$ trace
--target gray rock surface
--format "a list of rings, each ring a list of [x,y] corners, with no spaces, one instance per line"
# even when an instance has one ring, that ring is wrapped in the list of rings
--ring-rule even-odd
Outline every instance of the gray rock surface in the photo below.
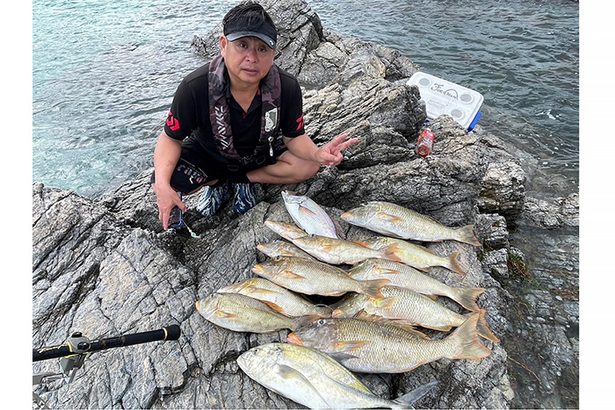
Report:
[[[228,203],[215,217],[201,218],[191,209],[185,219],[200,238],[191,237],[185,230],[162,232],[149,182],[151,169],[100,198],[89,199],[61,190],[33,184],[33,347],[60,344],[75,330],[93,339],[155,329],[177,323],[183,331],[179,341],[149,343],[92,354],[74,382],[68,385],[55,384],[39,389],[52,408],[297,408],[296,404],[256,384],[237,367],[236,358],[250,347],[273,341],[285,341],[287,330],[263,335],[232,332],[212,325],[199,315],[193,304],[221,287],[252,276],[251,267],[266,257],[256,250],[256,244],[280,238],[262,224],[267,219],[291,221],[281,201],[280,191],[288,188],[311,197],[339,221],[350,240],[374,235],[370,231],[350,226],[338,218],[342,212],[369,200],[384,200],[412,208],[453,227],[474,223],[483,248],[448,241],[428,246],[439,255],[459,250],[466,277],[460,278],[443,268],[433,268],[429,274],[453,286],[479,286],[488,289],[478,300],[488,313],[488,322],[503,344],[487,343],[493,354],[480,362],[439,360],[402,375],[357,375],[377,394],[391,399],[432,380],[440,380],[440,386],[416,405],[431,408],[485,408],[540,407],[542,403],[569,405],[575,401],[575,368],[578,379],[578,264],[565,251],[575,251],[575,228],[578,224],[578,203],[573,196],[561,200],[527,199],[527,177],[519,160],[498,137],[480,130],[468,134],[448,116],[439,117],[430,126],[438,136],[431,156],[416,157],[413,144],[426,116],[417,88],[404,85],[417,68],[396,51],[354,39],[345,39],[323,29],[317,16],[303,0],[263,1],[280,29],[278,64],[299,77],[303,85],[307,132],[320,144],[345,131],[361,139],[361,143],[346,152],[346,159],[338,168],[324,168],[311,180],[291,186],[258,186],[262,202],[243,216],[234,216]],[[517,239],[510,223],[536,228],[543,250],[556,248],[552,234],[561,229],[571,229],[566,249],[557,257],[565,274],[554,276],[545,251],[531,276],[542,284],[540,289],[528,286],[526,277],[519,278],[512,262],[519,260],[533,261],[526,248],[516,251],[511,245]],[[209,35],[192,41],[196,51],[206,56],[215,53],[220,26]],[[58,364],[51,360],[34,363],[34,372],[55,370]],[[572,391],[567,399],[556,395],[556,391]],[[509,307],[525,306],[526,316]],[[442,300],[450,309],[460,309],[450,301]],[[522,374],[538,379],[526,384]],[[194,210],[194,194],[186,202]],[[522,355],[536,359],[528,364]],[[530,289],[517,295],[520,286]]]

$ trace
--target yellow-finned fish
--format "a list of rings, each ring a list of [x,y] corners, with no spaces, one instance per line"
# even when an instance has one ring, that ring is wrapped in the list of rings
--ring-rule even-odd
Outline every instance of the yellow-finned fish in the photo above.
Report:
[[[288,223],[268,220],[265,225],[309,254],[319,260],[327,263],[336,265],[341,264],[348,264],[353,265],[369,258],[380,258],[400,261],[400,259],[385,247],[380,248],[376,250],[357,242],[314,235],[310,235],[298,228]]]
[[[297,226],[301,228],[309,234],[323,236],[333,238],[338,238],[337,232],[335,224],[328,214],[315,202],[310,198],[306,196],[296,194],[290,191],[282,191],[282,197],[286,208],[289,214]]]
[[[281,240],[278,240],[267,243],[262,243],[257,245],[257,249],[269,257],[273,258],[281,256],[288,256],[301,257],[307,259],[314,259],[313,257],[302,250],[295,245],[289,242]]]
[[[359,294],[353,294],[336,307],[333,313],[333,317],[358,318],[374,316],[394,320],[403,324],[418,325],[422,327],[446,332],[455,327],[459,327],[466,321],[467,317],[453,311],[426,296],[406,288],[391,286],[380,288],[384,298],[375,299]],[[479,335],[495,343],[499,343],[499,339],[492,332],[485,319],[485,310],[480,310],[477,325],[477,330]]]
[[[465,277],[465,273],[459,264],[458,260],[459,252],[454,250],[449,257],[444,257],[434,254],[428,249],[420,245],[414,244],[404,240],[380,236],[356,242],[362,245],[375,250],[387,250],[388,259],[403,263],[413,267],[424,271],[431,267],[438,266],[444,267],[456,273],[461,277]]]
[[[366,294],[376,298],[381,297],[380,288],[389,283],[387,279],[371,281],[360,281],[353,279],[342,269],[322,262],[293,257],[280,257],[257,264],[252,268],[253,272],[287,289],[304,294],[330,296],[339,296],[349,292],[354,292]]]
[[[327,355],[311,348],[284,343],[271,343],[255,347],[238,356],[237,363],[244,373],[261,385],[304,406],[315,409],[400,408],[411,408],[412,404],[436,387],[437,382],[431,382],[394,400],[383,399],[375,395],[348,370]]]
[[[368,259],[355,266],[347,272],[354,279],[363,280],[389,279],[389,286],[395,286],[407,288],[426,295],[432,295],[445,296],[455,301],[467,309],[473,311],[479,311],[480,308],[476,302],[477,298],[487,289],[481,288],[474,288],[452,287],[429,276],[408,265],[402,263],[381,259]]]
[[[296,226],[292,224],[280,221],[276,221],[266,220],[264,223],[267,227],[285,239],[292,242],[296,239],[303,237],[310,235],[304,231]]]
[[[229,293],[213,293],[207,297],[196,302],[196,309],[205,319],[218,326],[231,330],[240,332],[264,333],[286,329],[295,329],[318,318],[318,316],[305,316],[297,318],[290,318],[276,312],[263,303],[250,297],[239,294]]]
[[[491,350],[481,344],[476,329],[479,314],[475,313],[445,339],[432,340],[385,321],[373,321],[357,319],[319,319],[310,326],[301,328],[288,335],[287,340],[291,343],[315,348],[331,356],[351,371],[363,373],[399,373],[408,372],[422,365],[442,358],[479,360],[490,355]]]
[[[254,277],[238,283],[232,284],[217,290],[217,293],[238,293],[259,300],[275,311],[288,317],[298,317],[311,315],[315,315],[319,317],[331,317],[332,310],[329,306],[315,305],[302,297],[266,279],[258,277]]]
[[[426,242],[453,240],[477,246],[482,245],[475,236],[473,224],[458,228],[453,228],[443,225],[429,217],[396,204],[380,201],[371,201],[366,204],[343,213],[340,217],[347,222],[389,236],[404,239],[408,239]]]

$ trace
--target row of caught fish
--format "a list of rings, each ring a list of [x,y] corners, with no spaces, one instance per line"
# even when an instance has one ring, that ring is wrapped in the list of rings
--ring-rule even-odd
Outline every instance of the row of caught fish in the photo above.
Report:
[[[348,347],[345,340],[339,339],[325,327],[321,334],[317,331],[324,325],[336,327],[358,322],[365,326],[381,326],[392,323],[428,343],[433,342],[410,326],[417,325],[430,329],[448,331],[455,326],[460,328],[471,319],[474,323],[467,332],[462,332],[462,338],[467,344],[476,334],[494,342],[499,342],[485,320],[485,311],[477,307],[476,298],[485,290],[481,288],[453,288],[402,264],[379,260],[369,260],[357,266],[347,273],[340,268],[317,261],[298,257],[279,257],[253,266],[253,272],[265,278],[253,278],[223,288],[201,301],[197,302],[197,309],[208,320],[219,326],[236,331],[259,333],[270,332],[286,328],[297,331],[295,341],[330,344],[339,349],[338,353],[344,353]],[[453,311],[423,294],[448,296],[474,312],[468,317]],[[309,295],[336,296],[351,293],[332,307],[315,305],[293,292]],[[390,286],[390,280],[385,277],[394,277],[398,286]],[[387,372],[382,368],[373,368],[373,372]],[[359,280],[355,277],[379,279]],[[406,371],[407,367],[401,367],[399,371]],[[382,322],[383,318],[393,322]],[[377,342],[378,332],[374,334]]]
[[[400,262],[423,271],[434,266],[442,266],[454,272],[463,277],[465,274],[458,262],[459,252],[455,251],[448,257],[444,257],[434,254],[425,247],[411,243],[407,241],[388,237],[376,237],[360,241],[352,241],[307,233],[301,229],[289,223],[267,220],[265,225],[282,237],[317,259],[324,262],[335,265],[345,264],[354,265],[371,258],[385,259]]]
[[[341,214],[341,218],[348,223],[365,228],[395,238],[408,239],[425,242],[434,242],[446,240],[453,240],[477,246],[481,245],[474,233],[474,225],[469,225],[459,228],[453,228],[445,226],[426,216],[396,204],[382,201],[371,201],[364,205]],[[283,191],[282,195],[286,208],[294,222],[309,234],[318,235],[333,238],[339,238],[340,229],[323,209],[311,199],[306,196],[297,195],[288,191]]]
[[[275,343],[251,349],[240,356],[237,362],[246,374],[264,386],[301,404],[314,408],[355,408],[378,407],[406,408],[434,386],[430,383],[394,401],[379,399],[356,379],[349,370],[366,373],[401,373],[441,358],[458,359],[480,359],[490,355],[490,350],[479,342],[479,335],[494,342],[499,342],[485,321],[485,312],[475,302],[485,289],[451,287],[420,272],[432,266],[443,266],[463,276],[455,251],[447,258],[435,255],[426,248],[403,240],[437,241],[451,239],[478,245],[471,226],[453,230],[405,208],[384,202],[373,202],[342,214],[342,220],[392,237],[378,237],[359,242],[344,240],[338,225],[311,199],[284,191],[282,195],[289,214],[302,229],[284,222],[266,221],[265,225],[290,242],[278,241],[257,245],[258,249],[272,259],[253,266],[252,271],[260,276],[227,286],[197,303],[197,310],[208,320],[217,325],[234,331],[260,333],[289,329],[288,343]],[[458,314],[435,301],[436,296],[447,296],[472,312],[466,315]],[[332,306],[316,305],[300,295],[347,296]],[[442,331],[456,330],[446,337],[432,339],[415,329],[414,325]],[[355,265],[347,271],[335,265]]]

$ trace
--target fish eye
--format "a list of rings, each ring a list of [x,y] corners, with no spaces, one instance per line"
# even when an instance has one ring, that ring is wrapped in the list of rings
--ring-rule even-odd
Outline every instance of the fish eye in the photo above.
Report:
[[[321,326],[325,324],[326,323],[324,319],[319,319],[317,322],[317,324]]]

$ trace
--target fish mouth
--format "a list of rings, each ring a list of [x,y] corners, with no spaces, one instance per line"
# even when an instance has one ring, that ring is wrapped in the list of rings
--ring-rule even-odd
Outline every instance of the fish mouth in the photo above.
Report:
[[[287,341],[291,343],[296,345],[303,346],[303,341],[300,336],[299,337],[296,333],[292,332],[287,337]]]
[[[352,214],[351,213],[347,211],[348,212],[343,212],[340,216],[343,220],[347,220],[351,218],[352,216]]]
[[[331,314],[331,317],[335,318],[339,317],[344,316],[344,315],[343,311],[338,308],[336,309],[334,309]]]

